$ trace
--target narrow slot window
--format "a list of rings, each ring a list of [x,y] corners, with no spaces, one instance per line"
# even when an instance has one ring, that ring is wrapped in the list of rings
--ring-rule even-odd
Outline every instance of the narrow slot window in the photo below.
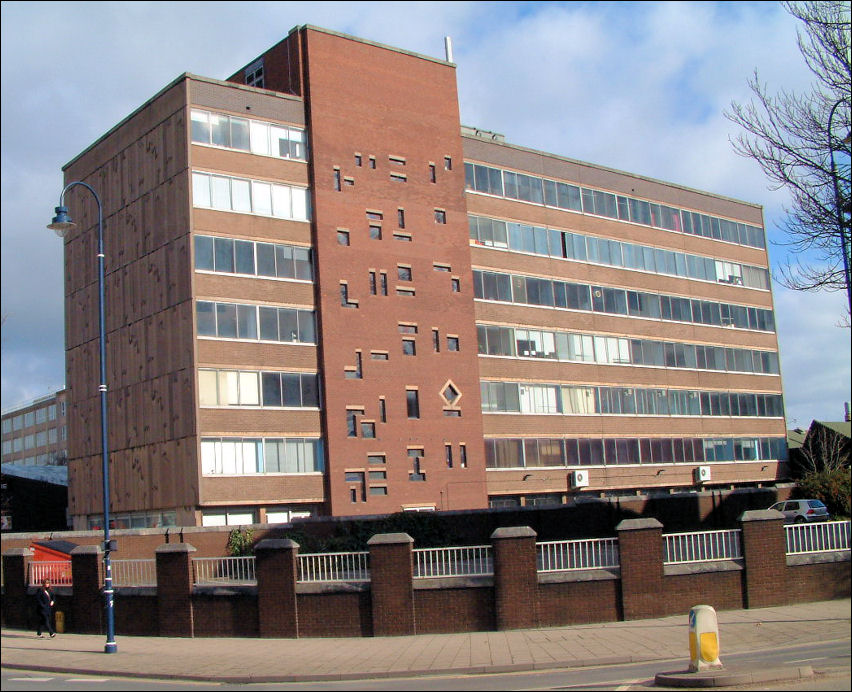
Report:
[[[334,187],[335,191],[341,191],[342,187],[341,186],[341,174],[340,169],[336,168],[334,170]]]
[[[431,183],[436,183],[436,169],[435,164],[429,164],[429,179]]]

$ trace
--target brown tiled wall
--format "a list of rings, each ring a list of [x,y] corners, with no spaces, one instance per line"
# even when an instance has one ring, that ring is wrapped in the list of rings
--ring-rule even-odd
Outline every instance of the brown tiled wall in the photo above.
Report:
[[[481,631],[487,631],[496,629],[493,604],[494,600],[494,587],[480,587],[475,588],[418,589],[414,590],[414,608],[417,634]]]
[[[562,582],[539,584],[539,627],[545,627],[618,621],[622,619],[620,602],[619,583],[617,579]]]
[[[300,637],[350,637],[369,636],[373,634],[371,620],[372,616],[370,591],[363,592],[311,594],[299,594],[297,600],[299,611]]]

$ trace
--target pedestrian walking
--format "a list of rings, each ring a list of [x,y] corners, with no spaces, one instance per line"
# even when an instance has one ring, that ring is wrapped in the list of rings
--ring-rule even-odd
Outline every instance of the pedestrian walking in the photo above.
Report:
[[[43,631],[47,631],[52,639],[56,634],[53,624],[53,617],[54,597],[50,587],[50,580],[44,579],[41,586],[36,595],[36,603],[38,620],[37,635],[39,638],[43,637]]]

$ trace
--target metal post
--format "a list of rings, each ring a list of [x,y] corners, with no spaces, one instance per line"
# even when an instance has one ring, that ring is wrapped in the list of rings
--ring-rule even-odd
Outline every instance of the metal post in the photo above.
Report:
[[[852,287],[850,284],[850,273],[849,262],[847,254],[847,241],[842,206],[834,157],[834,149],[832,129],[832,121],[837,107],[846,101],[846,99],[841,99],[835,103],[830,112],[827,131],[830,159],[831,173],[835,203],[835,209],[840,237],[844,271],[844,276],[849,310],[852,312]]]
[[[103,217],[101,201],[94,189],[85,182],[76,181],[66,185],[60,196],[60,204],[54,224],[59,221],[60,209],[64,211],[64,196],[69,189],[78,185],[87,188],[94,196],[98,210],[98,254],[99,318],[99,336],[100,380],[99,387],[101,410],[101,433],[104,531],[103,559],[104,567],[104,590],[107,638],[104,653],[117,653],[114,632],[114,594],[112,582],[111,563],[110,555],[112,548],[110,537],[110,520],[109,516],[110,498],[107,400],[106,367],[105,300],[105,282],[103,234]],[[65,222],[70,225],[70,218]]]

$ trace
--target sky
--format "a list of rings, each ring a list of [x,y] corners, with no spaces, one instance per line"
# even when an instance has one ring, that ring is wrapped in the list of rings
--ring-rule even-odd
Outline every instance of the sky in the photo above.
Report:
[[[782,88],[803,93],[813,80],[796,46],[797,21],[774,2],[8,2],[0,4],[2,67],[2,181],[0,242],[2,321],[2,410],[64,387],[63,243],[47,228],[63,184],[61,167],[184,72],[223,80],[286,36],[294,26],[310,24],[443,59],[445,35],[452,38],[462,124],[503,133],[507,142],[763,205],[772,268],[783,263],[787,251],[777,228],[789,196],[771,188],[755,161],[736,155],[730,143],[739,129],[723,115],[733,101],[749,102],[748,79],[756,69],[773,94]],[[842,420],[844,402],[850,401],[850,329],[839,326],[846,304],[844,293],[796,293],[773,283],[788,427],[807,427],[812,419]]]

